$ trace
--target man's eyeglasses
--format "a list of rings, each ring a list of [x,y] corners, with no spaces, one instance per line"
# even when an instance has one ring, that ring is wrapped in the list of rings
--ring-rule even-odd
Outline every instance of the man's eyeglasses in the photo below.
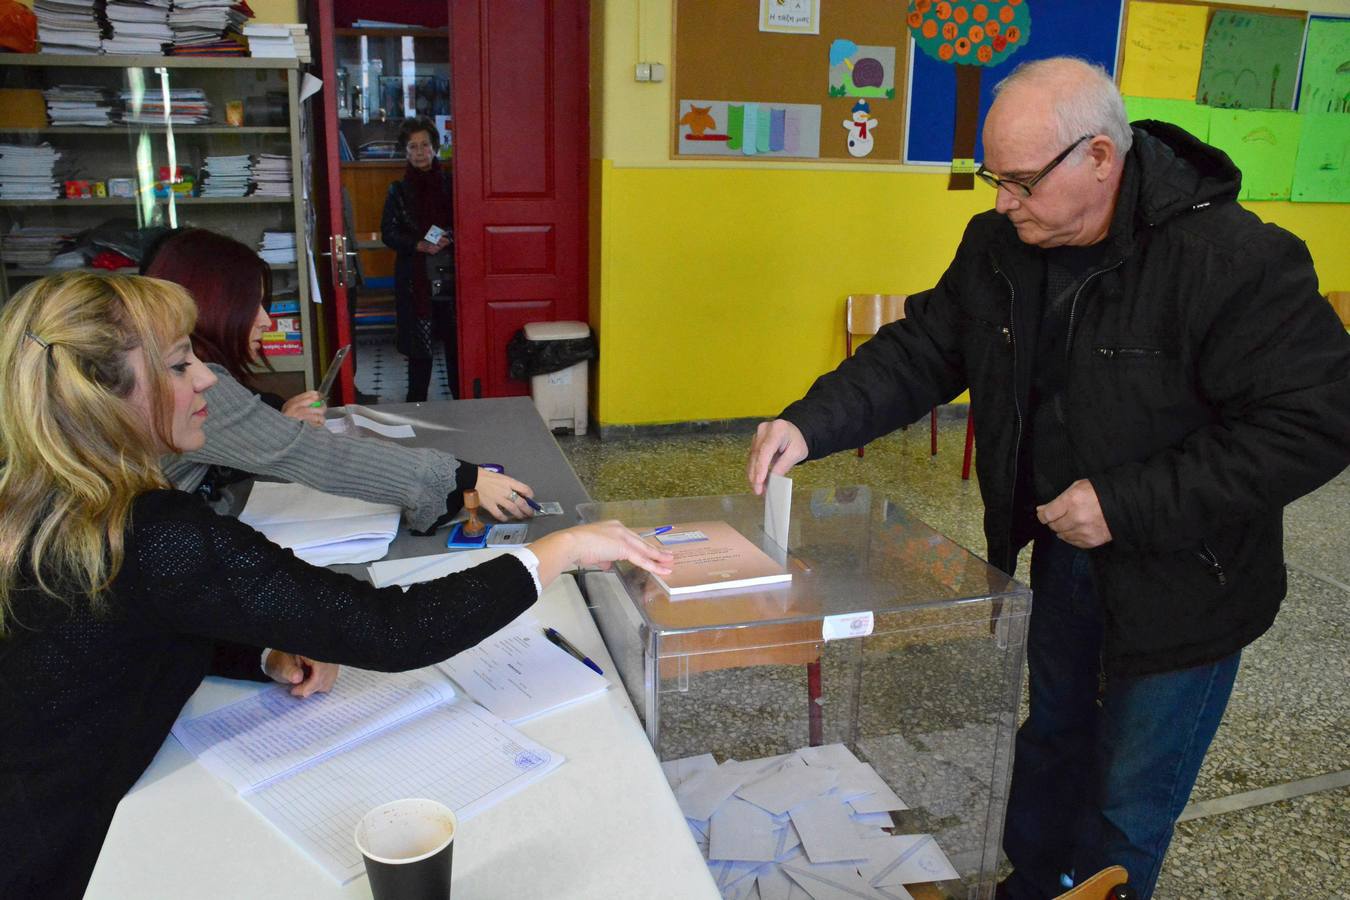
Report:
[[[981,164],[975,173],[978,178],[996,189],[1006,188],[1016,197],[1023,198],[1031,196],[1033,187],[1042,180],[1061,163],[1085,140],[1096,135],[1085,134],[1075,141],[1038,172],[1025,180],[1003,178],[989,171]]]

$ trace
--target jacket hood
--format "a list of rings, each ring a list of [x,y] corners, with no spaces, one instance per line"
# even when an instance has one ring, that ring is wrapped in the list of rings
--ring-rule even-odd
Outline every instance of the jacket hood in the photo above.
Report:
[[[1241,173],[1224,152],[1202,142],[1177,126],[1154,120],[1144,120],[1133,124],[1134,142],[1129,154],[1137,166],[1138,190],[1135,206],[1136,221],[1143,225],[1154,226],[1196,206],[1236,200],[1241,183]]]

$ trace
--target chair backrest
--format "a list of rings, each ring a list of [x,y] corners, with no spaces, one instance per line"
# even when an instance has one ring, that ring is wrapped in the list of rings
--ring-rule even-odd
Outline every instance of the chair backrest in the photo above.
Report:
[[[870,336],[876,334],[883,325],[902,319],[904,315],[904,305],[907,295],[891,294],[853,294],[846,297],[845,322],[847,336]]]
[[[1115,890],[1128,882],[1128,874],[1125,868],[1117,865],[1102,870],[1065,893],[1058,896],[1055,900],[1114,900]]]
[[[1328,291],[1325,296],[1337,313],[1343,325],[1350,327],[1350,291]]]

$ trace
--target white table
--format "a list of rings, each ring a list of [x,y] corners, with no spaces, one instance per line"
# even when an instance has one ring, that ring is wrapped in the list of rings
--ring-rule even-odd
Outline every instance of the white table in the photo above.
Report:
[[[533,612],[541,622],[556,627],[602,667],[614,687],[604,694],[521,724],[519,730],[567,759],[557,771],[464,824],[455,844],[453,890],[456,900],[476,898],[715,898],[720,895],[693,840],[572,577],[563,576],[545,592]],[[257,898],[370,897],[369,883],[363,876],[342,887],[239,798],[231,786],[211,775],[170,737],[131,793],[120,803],[89,886],[87,898]],[[260,688],[211,677],[191,698],[184,713],[197,716]]]

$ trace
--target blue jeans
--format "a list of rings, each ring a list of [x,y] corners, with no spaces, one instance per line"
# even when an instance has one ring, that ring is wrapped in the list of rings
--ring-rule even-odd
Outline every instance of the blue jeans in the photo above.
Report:
[[[1104,678],[1101,667],[1103,618],[1088,554],[1059,540],[1041,538],[1033,548],[1031,572],[1033,604],[1027,648],[1030,715],[1018,730],[1003,847],[1016,870],[1004,887],[1010,899],[1053,897],[1065,890],[1061,873],[1085,878],[1110,865],[1124,865],[1141,900],[1150,898],[1178,816],[1182,812],[1228,701],[1239,664],[1240,651],[1218,662],[1182,670],[1133,678]]]

